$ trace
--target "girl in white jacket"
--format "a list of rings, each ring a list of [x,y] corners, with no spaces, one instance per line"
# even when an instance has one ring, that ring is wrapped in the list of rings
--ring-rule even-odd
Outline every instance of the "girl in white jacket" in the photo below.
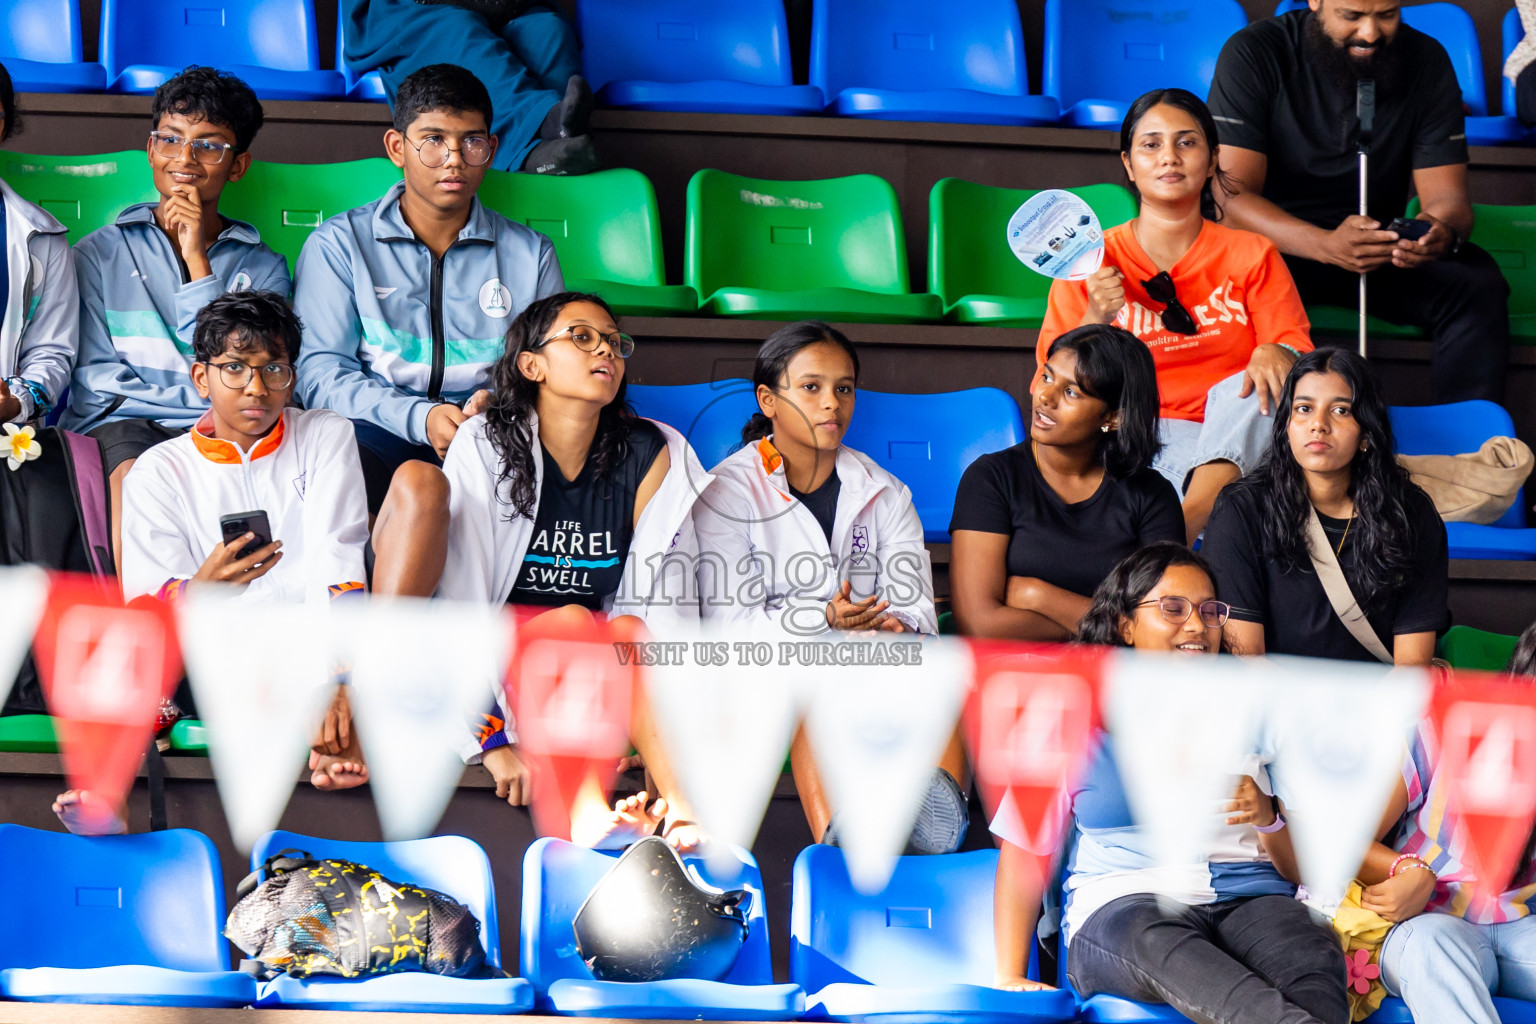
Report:
[[[9,185],[0,180],[0,224],[3,228],[3,311],[0,320],[0,423],[25,423],[43,418],[62,395],[76,358],[79,319],[78,288],[64,225],[40,207],[21,198]],[[0,143],[10,138],[18,127],[11,78],[0,65]]]
[[[625,402],[625,362],[635,342],[618,331],[612,310],[598,296],[564,292],[531,302],[508,328],[504,352],[491,369],[492,395],[483,414],[467,420],[450,445],[443,468],[450,485],[450,516],[446,562],[437,595],[444,598],[546,608],[542,615],[578,621],[600,614],[639,618],[653,640],[690,640],[698,628],[698,605],[693,573],[698,549],[690,512],[696,495],[709,480],[688,443],[673,428],[634,416]],[[465,752],[467,761],[480,760],[497,780],[498,794],[516,806],[527,802],[528,771],[517,755],[512,724],[504,704]],[[686,847],[698,839],[659,749],[643,694],[637,694],[630,738],[644,760],[655,792],[670,804],[657,810],[667,817],[669,838]],[[628,811],[645,811],[643,800]]]
[[[701,552],[698,573],[702,614],[707,623],[756,634],[769,641],[834,639],[837,632],[874,630],[919,635],[937,632],[931,572],[920,521],[907,487],[867,456],[841,444],[854,412],[858,357],[851,343],[831,325],[811,320],[779,329],[762,344],[752,376],[760,411],[743,429],[743,447],[717,465],[693,512]],[[964,753],[957,734],[932,778],[908,851],[938,853],[958,849],[967,825]],[[836,822],[802,729],[795,737],[790,761],[803,806],[816,841],[835,842]]]

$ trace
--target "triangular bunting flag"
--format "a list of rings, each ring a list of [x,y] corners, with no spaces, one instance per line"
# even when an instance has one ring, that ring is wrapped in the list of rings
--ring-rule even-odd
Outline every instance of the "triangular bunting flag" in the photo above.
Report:
[[[928,783],[955,731],[973,667],[967,648],[959,641],[932,640],[921,642],[920,664],[903,664],[901,658],[879,659],[893,663],[819,669],[805,673],[810,702],[804,727],[828,797],[838,842],[845,852],[851,881],[863,892],[877,892],[885,886],[910,834]],[[914,643],[884,636],[845,643]]]
[[[1439,753],[1435,774],[1448,793],[1448,811],[1458,825],[1465,863],[1476,874],[1476,895],[1490,899],[1509,889],[1536,813],[1536,689],[1529,680],[1513,680],[1502,674],[1457,671],[1434,692],[1431,706]]]
[[[1022,848],[1035,855],[1036,885],[1044,885],[1061,845],[1068,814],[1068,794],[1085,769],[1096,720],[1095,696],[1106,648],[1026,647],[1022,645],[972,642],[976,678],[965,708],[966,735],[983,800],[990,809],[1001,805],[1005,793],[1019,832],[1028,840]]]
[[[1277,657],[1266,659],[1269,705],[1261,751],[1270,764],[1270,776],[1283,803],[1302,880],[1311,894],[1326,904],[1338,902],[1361,865],[1402,768],[1412,731],[1424,712],[1430,691],[1427,671],[1356,662]]]
[[[515,725],[521,753],[527,757],[533,774],[531,812],[539,835],[570,839],[571,822],[581,802],[603,801],[616,776],[618,760],[627,752],[633,689],[637,681],[640,637],[623,626],[591,621],[577,625],[545,619],[521,626],[507,682],[509,702],[516,708]]]
[[[192,592],[177,607],[182,648],[199,715],[210,740],[207,747],[235,847],[248,851],[263,834],[277,826],[335,688],[329,616],[302,605],[263,605],[209,592]],[[242,635],[269,638],[259,651],[231,657],[229,623],[238,621]]]
[[[655,723],[679,787],[704,832],[719,842],[750,849],[781,772],[799,718],[800,692],[793,676],[781,667],[732,664],[721,668],[714,654],[735,651],[734,643],[748,639],[707,633],[699,643],[689,646],[684,656],[647,669],[645,678]]]
[[[46,572],[34,565],[0,568],[0,606],[9,610],[0,625],[0,681],[0,689],[8,693],[31,644],[46,603],[49,580]]]
[[[1222,811],[1255,747],[1265,691],[1255,676],[1261,669],[1260,664],[1210,656],[1135,653],[1125,650],[1105,664],[1104,713],[1116,766],[1135,821],[1145,830],[1150,854],[1163,866],[1182,866],[1205,860],[1226,816]]]
[[[160,701],[172,691],[181,671],[173,613],[164,602],[145,597],[124,608],[112,581],[60,574],[52,577],[47,604],[37,628],[34,651],[48,706],[55,719],[64,768],[70,788],[87,790],[104,806],[121,807],[152,738]]]
[[[483,605],[431,600],[371,598],[331,607],[341,660],[351,668],[351,702],[382,830],[387,840],[415,839],[432,834],[464,771],[463,755],[474,747],[473,728],[480,715],[493,708],[509,634],[508,624],[500,610]]]

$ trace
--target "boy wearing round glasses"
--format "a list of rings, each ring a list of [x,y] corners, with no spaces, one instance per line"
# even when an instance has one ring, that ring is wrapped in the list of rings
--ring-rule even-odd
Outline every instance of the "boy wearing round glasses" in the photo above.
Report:
[[[251,163],[249,148],[264,119],[257,96],[240,79],[209,67],[192,67],[166,82],[155,93],[146,151],[159,201],[128,206],[113,223],[87,235],[73,249],[80,296],[79,357],[71,379],[69,405],[59,425],[71,430],[91,433],[101,444],[111,486],[115,550],[121,554],[121,490],[133,462],[151,446],[187,431],[208,408],[208,400],[192,386],[190,375],[195,317],[208,302],[228,291],[270,290],[286,296],[291,286],[285,259],[263,244],[255,227],[219,214],[218,204],[226,184],[241,179]]]
[[[368,537],[368,519],[361,486],[361,472],[349,422],[326,410],[299,410],[290,405],[301,338],[301,325],[282,296],[269,292],[239,292],[218,297],[200,312],[194,336],[190,384],[210,405],[189,432],[143,453],[123,487],[123,591],[128,600],[145,593],[173,599],[187,587],[216,582],[238,586],[249,597],[270,601],[321,603],[364,587],[364,547]],[[246,532],[225,540],[222,517],[255,511],[265,512],[270,538]]]
[[[476,407],[464,408],[486,382],[508,324],[531,300],[564,290],[554,246],[543,235],[485,208],[475,196],[500,142],[490,131],[493,104],[483,84],[464,68],[440,63],[421,69],[404,79],[394,101],[394,127],[385,133],[385,150],[403,177],[382,199],[328,220],[307,240],[297,264],[295,307],[306,326],[306,347],[299,366],[299,396],[308,408],[328,408],[354,421],[371,510],[384,517],[386,497],[394,484],[404,507],[407,488],[418,496],[438,493],[446,516],[446,490],[435,470],[458,428]],[[397,481],[396,470],[413,461],[427,464],[412,467]]]

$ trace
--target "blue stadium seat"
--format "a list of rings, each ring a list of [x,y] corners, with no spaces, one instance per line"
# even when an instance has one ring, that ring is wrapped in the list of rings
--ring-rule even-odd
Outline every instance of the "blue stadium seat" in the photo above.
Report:
[[[1472,17],[1462,6],[1448,2],[1435,2],[1401,8],[1404,23],[1438,40],[1445,48],[1453,63],[1467,113],[1466,122],[1467,142],[1472,145],[1506,145],[1520,143],[1526,139],[1527,132],[1513,115],[1513,105],[1506,106],[1504,116],[1490,115],[1485,86],[1482,49]]]
[[[670,425],[685,436],[706,469],[711,469],[740,446],[742,429],[758,409],[751,380],[736,378],[721,381],[684,385],[629,385],[626,397],[639,415]]]
[[[340,99],[344,92],[341,72],[320,69],[316,14],[311,0],[102,0],[100,47],[110,92],[147,94],[191,63],[211,63],[242,78],[263,100]]]
[[[826,95],[829,114],[889,120],[1026,125],[1055,124],[1061,111],[1053,97],[1028,95],[1023,32],[1015,0],[971,0],[959,5],[937,5],[928,0],[820,0],[814,5],[811,38],[810,81]]]
[[[0,11],[0,58],[11,78],[15,91],[64,93],[97,92],[105,88],[105,70],[100,64],[83,62],[81,14],[76,0],[9,0]]]
[[[952,392],[928,394],[897,394],[860,390],[845,443],[869,456],[908,486],[923,525],[925,541],[947,543],[957,488],[965,469],[980,455],[1001,450],[1023,441],[1026,436],[1020,407],[1008,393],[994,388],[978,388]]]
[[[872,1024],[896,1024],[915,1020],[965,1024],[1034,1024],[1074,1020],[1077,1003],[1069,991],[1007,992],[992,987],[995,969],[992,916],[997,850],[985,850],[939,856],[901,857],[884,892],[866,896],[851,885],[841,849],[817,844],[803,849],[793,868],[790,974],[808,992],[806,1019]]]
[[[225,921],[221,870],[214,844],[199,832],[181,829],[122,836],[90,838],[6,824],[0,826],[0,876],[9,880],[4,904],[13,924],[0,932],[0,997],[19,1001],[199,1007],[243,1007],[256,999],[256,984],[251,976],[228,970],[227,946],[220,933]]]
[[[591,890],[613,865],[617,854],[589,850],[558,839],[542,838],[530,845],[524,857],[520,955],[522,972],[538,991],[538,1011],[577,1016],[636,1019],[678,1019],[746,1021],[798,1019],[805,1007],[804,992],[798,984],[773,985],[762,879],[756,863],[747,851],[735,848],[735,867],[721,871],[699,858],[688,856],[686,862],[706,884],[722,890],[746,888],[752,897],[748,915],[749,933],[736,965],[723,981],[680,979],[651,982],[609,982],[595,980],[581,960],[572,940],[572,920]]]
[[[347,100],[388,103],[389,97],[378,70],[371,70],[358,77],[347,65],[344,56],[345,27],[344,4],[338,1],[337,7],[338,17],[337,21],[335,66],[343,78],[343,85]]]
[[[1517,999],[1495,996],[1493,1002],[1501,1024],[1536,1024],[1536,1003]],[[1365,1019],[1361,1024],[1416,1024],[1406,1005],[1400,998],[1390,997],[1385,998],[1377,1011]]]
[[[449,895],[470,909],[480,922],[480,936],[488,965],[500,969],[499,934],[490,862],[481,846],[461,836],[440,836],[405,842],[357,842],[317,838],[276,830],[259,840],[252,852],[252,869],[285,848],[301,849],[318,858],[335,858],[365,864],[390,880],[430,888]],[[462,979],[421,972],[403,972],[364,979],[316,978],[300,979],[283,976],[261,983],[257,1007],[348,1011],[432,1013],[500,1014],[527,1012],[533,1005],[532,987],[522,978]]]
[[[1501,28],[1502,44],[1500,70],[1502,73],[1502,63],[1524,37],[1524,28],[1517,9],[1511,8],[1504,17]],[[1502,84],[1502,109],[1505,115],[1514,117],[1517,112],[1517,104],[1514,82],[1500,74],[1500,80]],[[1521,140],[1528,143],[1532,141],[1532,133],[1528,129]]]
[[[1046,0],[1043,75],[1043,92],[1058,99],[1064,111],[1062,124],[1078,127],[1118,129],[1131,102],[1153,88],[1182,87],[1204,98],[1208,92],[1220,52],[1228,37],[1248,24],[1238,0]]]
[[[1495,436],[1515,436],[1515,428],[1508,411],[1493,402],[1476,400],[1432,406],[1394,406],[1389,410],[1398,453],[1409,455],[1432,454],[1450,455],[1474,452],[1489,438]],[[1487,525],[1459,522],[1446,523],[1450,558],[1457,559],[1536,560],[1536,529],[1527,529],[1525,510],[1526,492],[1522,488],[1511,508],[1495,524]]]
[[[647,0],[581,0],[577,7],[584,73],[602,106],[631,109],[789,115],[820,114],[824,101],[819,88],[793,84],[786,18],[781,0]]]

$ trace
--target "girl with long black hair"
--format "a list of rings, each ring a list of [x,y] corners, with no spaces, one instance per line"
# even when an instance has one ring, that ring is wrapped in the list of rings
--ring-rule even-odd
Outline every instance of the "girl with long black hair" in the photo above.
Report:
[[[1158,452],[1158,392],[1153,358],[1143,343],[1120,327],[1098,324],[1075,328],[1057,339],[1032,389],[1028,441],[1001,452],[983,455],[967,469],[958,488],[953,516],[951,578],[953,606],[961,631],[968,635],[1025,640],[1064,640],[1075,634],[1095,589],[1121,559],[1150,542],[1184,539],[1184,522],[1175,489],[1150,466]]]
[[[467,420],[451,444],[443,468],[451,489],[446,557],[438,597],[549,609],[542,615],[579,623],[596,615],[636,617],[656,639],[689,638],[698,618],[693,572],[697,546],[690,513],[697,490],[709,481],[688,443],[673,428],[635,416],[625,401],[625,363],[635,343],[618,328],[613,313],[598,295],[564,292],[533,301],[509,325],[503,353],[491,368],[492,395],[482,415]],[[498,795],[526,804],[528,773],[498,721],[483,730],[480,758],[498,782]],[[649,791],[670,801],[669,833],[686,821],[641,694],[631,726],[631,737],[655,783]],[[689,846],[693,829],[669,837]],[[627,809],[644,817],[644,801]]]
[[[1237,654],[1283,653],[1428,666],[1438,633],[1447,627],[1448,553],[1444,526],[1430,499],[1397,463],[1387,407],[1371,368],[1351,350],[1327,349],[1303,355],[1287,376],[1279,402],[1270,450],[1257,469],[1223,491],[1215,506],[1202,548],[1233,610],[1225,631],[1226,644]],[[1334,567],[1348,589],[1337,612],[1324,583]],[[1351,614],[1351,599],[1366,616],[1351,629],[1339,612]]]
[[[704,620],[775,640],[823,638],[830,632],[875,630],[912,636],[937,632],[931,572],[921,524],[907,487],[868,456],[841,443],[855,412],[859,355],[843,333],[817,320],[779,328],[760,348],[752,374],[758,410],[742,430],[743,446],[711,470],[715,479],[693,508],[701,552],[699,583]],[[907,849],[913,853],[947,853],[959,848],[967,826],[965,755],[957,732],[933,775]],[[791,767],[812,834],[818,842],[835,842],[837,822],[803,729],[792,741]]]
[[[1211,837],[1204,860],[1162,865],[1150,852],[1144,829],[1133,819],[1108,733],[1096,732],[1091,764],[1070,796],[1075,840],[1066,873],[1062,925],[1065,973],[1082,997],[1104,994],[1153,1003],[1165,1002],[1193,1019],[1232,1024],[1345,1024],[1349,1018],[1342,951],[1332,932],[1314,922],[1307,907],[1294,898],[1299,872],[1280,806],[1248,775],[1241,776],[1225,810],[1224,826]],[[1097,590],[1082,626],[1082,641],[1132,649],[1145,658],[1197,658],[1217,654],[1228,606],[1220,600],[1208,565],[1184,545],[1166,541],[1140,549],[1118,564]],[[994,912],[997,986],[1009,989],[1041,988],[1024,976],[1039,893],[1032,892],[1031,839],[1010,796],[1005,796],[990,828],[1001,841]]]

